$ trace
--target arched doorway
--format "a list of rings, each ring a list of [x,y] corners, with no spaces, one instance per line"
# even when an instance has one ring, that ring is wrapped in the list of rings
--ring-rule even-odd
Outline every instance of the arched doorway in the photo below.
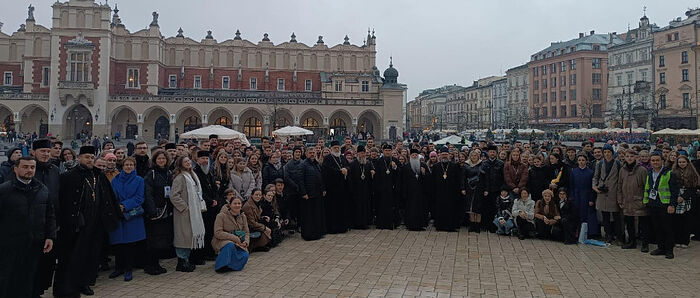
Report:
[[[48,115],[42,106],[35,105],[29,105],[20,112],[22,116],[22,122],[20,130],[31,134],[37,133],[39,137],[45,137],[48,132]]]
[[[293,117],[290,111],[286,109],[278,109],[272,114],[271,119],[273,130],[276,130],[284,127],[293,125]]]
[[[0,106],[0,119],[3,123],[0,123],[0,131],[5,132],[9,132],[15,130],[14,117],[12,111],[7,108],[3,106]]]
[[[138,132],[138,128],[136,116],[135,112],[129,107],[124,106],[116,109],[112,117],[111,122],[111,136],[116,137],[118,132],[121,139],[135,139]]]
[[[323,119],[322,115],[318,111],[311,109],[313,110],[308,110],[304,112],[300,118],[301,126],[304,128],[314,132],[313,137],[308,137],[309,140],[314,141],[318,139],[318,138],[322,138],[326,136],[326,129],[321,126]]]
[[[254,108],[249,108],[241,113],[239,117],[239,127],[242,128],[242,132],[249,138],[262,137],[263,135],[263,130],[262,121],[263,117],[262,113],[258,110]]]
[[[186,132],[203,127],[202,124],[201,116],[199,112],[189,107],[184,109],[178,114],[177,119],[177,128],[182,127],[182,131],[179,132],[180,134]]]
[[[351,117],[346,111],[342,110],[338,110],[333,113],[330,118],[330,129],[329,133],[335,137],[342,137],[348,135],[350,129],[348,125],[352,123]]]
[[[379,117],[372,111],[365,111],[358,117],[358,121],[357,132],[363,136],[363,139],[366,139],[368,135],[370,135],[376,138],[382,138],[380,125],[379,121]]]
[[[228,128],[232,128],[232,121],[229,117],[225,116],[221,116],[214,121],[214,125],[220,125]]]
[[[200,118],[197,116],[193,115],[188,117],[184,120],[183,131],[183,133],[186,132],[197,129],[202,127],[202,123]]]
[[[64,130],[64,135],[70,138],[78,139],[83,140],[92,136],[92,115],[90,111],[82,104],[78,104],[67,110],[64,125],[66,127]]]
[[[217,108],[209,113],[208,119],[210,124],[215,125],[220,125],[229,128],[233,128],[233,120],[230,112],[224,108]]]
[[[170,125],[168,120],[167,117],[163,116],[159,116],[156,120],[154,126],[154,139],[158,140],[159,139],[169,139],[169,135]]]

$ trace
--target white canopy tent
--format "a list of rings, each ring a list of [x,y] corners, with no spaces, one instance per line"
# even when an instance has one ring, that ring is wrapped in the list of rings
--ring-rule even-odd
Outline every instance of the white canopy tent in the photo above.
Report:
[[[673,135],[675,134],[675,130],[674,129],[666,128],[661,130],[652,133],[652,135]]]
[[[280,136],[285,137],[292,136],[313,135],[313,132],[309,130],[300,127],[294,126],[286,126],[284,127],[273,131],[273,135],[276,136]]]
[[[221,139],[240,139],[243,144],[250,147],[250,143],[244,134],[235,130],[227,128],[223,126],[219,125],[209,125],[201,128],[186,132],[180,135],[180,138],[185,139],[208,139],[210,135],[215,134]]]
[[[436,145],[445,145],[446,143],[455,144],[461,144],[462,138],[462,137],[456,135],[453,135],[446,137],[435,142],[433,143]],[[471,145],[471,142],[465,140],[465,144],[467,145]]]

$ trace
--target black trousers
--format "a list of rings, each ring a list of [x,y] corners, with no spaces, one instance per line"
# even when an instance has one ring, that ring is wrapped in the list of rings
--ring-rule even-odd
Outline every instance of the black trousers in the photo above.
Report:
[[[624,235],[622,227],[622,218],[620,212],[602,212],[602,223],[604,230],[606,239],[611,240],[614,238],[621,241],[624,241]],[[610,221],[614,219],[614,222]]]
[[[674,240],[675,238],[675,244],[681,244],[688,245],[690,239],[691,221],[688,212],[681,214],[675,214],[671,215],[672,221],[672,225],[675,235]]]
[[[560,221],[561,233],[558,238],[560,241],[564,241],[566,243],[576,243],[577,241],[576,233],[578,232],[579,228],[579,222],[568,217],[563,217]]]
[[[667,213],[666,207],[649,207],[650,214],[650,218],[658,246],[658,248],[668,253],[673,251],[674,243],[674,233],[672,225],[672,220],[671,215]]]
[[[554,225],[549,225],[545,223],[542,219],[536,218],[535,221],[535,225],[537,233],[537,237],[541,239],[553,239],[554,235],[553,231]]]
[[[518,230],[519,235],[529,236],[531,231],[535,230],[535,225],[519,216],[517,216],[516,219]]]
[[[636,244],[637,237],[638,235],[644,245],[650,242],[649,234],[651,231],[649,216],[625,216],[625,222],[627,233],[629,237],[629,241],[628,242]],[[638,223],[636,228],[635,226],[635,219]]]
[[[113,248],[115,256],[115,271],[119,270],[122,271],[132,271],[136,257],[139,252],[139,242],[134,242],[132,243],[114,244]]]

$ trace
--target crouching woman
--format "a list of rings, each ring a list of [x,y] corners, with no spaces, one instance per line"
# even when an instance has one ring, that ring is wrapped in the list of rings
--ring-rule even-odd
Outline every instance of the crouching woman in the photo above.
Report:
[[[227,189],[225,193],[227,203],[221,210],[217,216],[214,225],[214,233],[212,241],[212,246],[218,255],[215,264],[215,270],[220,273],[230,271],[239,271],[243,269],[249,257],[248,248],[250,241],[248,223],[245,215],[241,211],[243,203],[241,198],[236,195],[234,189]]]

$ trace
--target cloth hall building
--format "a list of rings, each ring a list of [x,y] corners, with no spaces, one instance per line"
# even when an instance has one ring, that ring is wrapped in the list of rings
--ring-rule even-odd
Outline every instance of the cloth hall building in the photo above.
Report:
[[[268,136],[274,129],[288,125],[297,125],[313,130],[317,135],[358,133],[384,139],[401,137],[405,122],[406,85],[397,82],[398,72],[392,64],[381,74],[376,65],[376,36],[369,32],[363,45],[352,45],[346,35],[344,44],[326,46],[322,36],[311,46],[298,42],[293,32],[289,41],[274,44],[265,33],[257,43],[244,39],[240,32],[223,41],[217,41],[209,30],[200,41],[189,37],[180,29],[175,37],[163,37],[158,22],[159,13],[153,12],[149,27],[131,33],[121,21],[117,8],[87,0],[70,0],[54,3],[51,29],[41,25],[34,20],[34,7],[29,7],[27,20],[11,36],[0,31],[0,72],[4,76],[0,88],[0,119],[3,131],[45,134],[50,133],[62,139],[72,139],[82,134],[99,136],[120,134],[122,138],[138,137],[147,140],[162,138],[174,139],[174,135],[207,125],[220,124],[240,131],[251,137]]]

